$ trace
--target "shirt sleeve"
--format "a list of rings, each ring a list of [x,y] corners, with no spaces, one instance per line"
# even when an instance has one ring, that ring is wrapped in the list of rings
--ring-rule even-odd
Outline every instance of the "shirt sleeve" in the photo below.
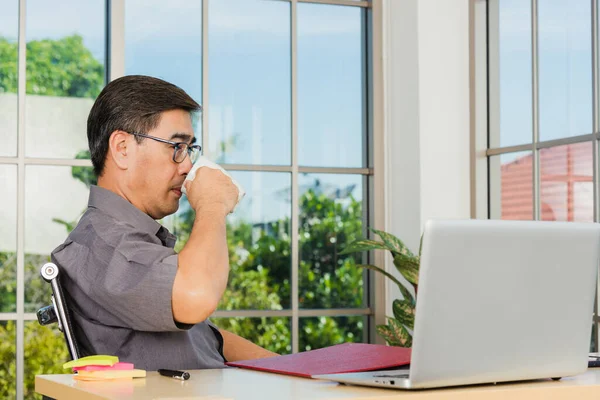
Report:
[[[117,325],[140,331],[175,331],[190,328],[194,325],[176,323],[172,310],[172,290],[178,263],[178,257],[174,250],[163,245],[158,238],[147,233],[129,229],[112,235],[91,235],[96,242],[92,244],[70,241],[52,255],[59,265],[66,265],[70,277],[79,288],[85,293],[100,307],[107,311],[112,316],[111,321],[97,321],[107,325]]]

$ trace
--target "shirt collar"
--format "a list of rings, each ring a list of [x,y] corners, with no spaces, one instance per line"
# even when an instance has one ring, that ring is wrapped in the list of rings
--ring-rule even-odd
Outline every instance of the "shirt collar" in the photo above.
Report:
[[[164,229],[168,235],[171,235],[166,228],[165,228],[151,217],[137,208],[123,197],[109,190],[91,184],[88,206],[96,208],[113,217],[118,220],[123,221],[144,231],[152,235],[157,235],[161,229]]]

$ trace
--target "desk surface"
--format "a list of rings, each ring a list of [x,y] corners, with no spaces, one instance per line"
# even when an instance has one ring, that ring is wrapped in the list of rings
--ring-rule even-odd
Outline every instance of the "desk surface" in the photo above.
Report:
[[[582,375],[557,381],[546,380],[540,381],[416,391],[407,391],[346,386],[335,383],[232,368],[231,369],[190,371],[191,378],[184,382],[161,376],[154,372],[149,372],[147,377],[130,380],[116,380],[100,382],[87,382],[74,380],[71,375],[36,375],[35,386],[36,392],[58,399],[79,399],[83,400],[112,399],[136,400],[141,399],[212,399],[258,399],[262,400],[277,399],[394,399],[445,400],[491,400],[544,398],[549,400],[568,399],[600,399],[600,369],[592,369]]]

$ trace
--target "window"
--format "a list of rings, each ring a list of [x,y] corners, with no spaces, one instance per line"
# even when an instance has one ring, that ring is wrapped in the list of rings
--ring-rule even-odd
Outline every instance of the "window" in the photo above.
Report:
[[[227,222],[231,271],[228,288],[212,320],[217,324],[281,354],[314,349],[343,342],[371,340],[373,320],[369,275],[356,265],[364,261],[361,255],[341,256],[337,255],[349,242],[366,234],[371,221],[374,175],[369,134],[369,37],[370,5],[367,1],[331,0],[319,2],[254,0],[152,1],[129,0],[121,3],[104,0],[81,2],[70,0],[55,5],[39,0],[0,0],[0,186],[8,190],[0,199],[0,342],[7,344],[0,353],[8,366],[0,398],[34,398],[34,374],[63,372],[59,364],[69,356],[58,329],[38,326],[34,311],[50,302],[50,287],[39,277],[39,268],[73,228],[86,207],[89,186],[96,182],[87,150],[86,121],[91,106],[107,80],[117,78],[117,71],[155,76],[179,85],[204,107],[203,115],[193,123],[206,156],[220,163],[246,188],[247,196]],[[184,196],[178,212],[162,221],[179,238],[177,249],[184,247],[194,216]]]
[[[34,0],[24,3],[2,0],[0,23],[0,158],[0,182],[7,192],[0,201],[1,244],[0,249],[0,338],[10,344],[1,355],[9,364],[0,392],[2,398],[33,398],[35,373],[61,373],[60,363],[68,354],[58,330],[38,326],[34,312],[50,302],[49,287],[39,276],[40,265],[48,261],[51,250],[62,242],[87,205],[87,187],[91,171],[85,132],[87,117],[94,100],[104,86],[106,74],[106,37],[105,2],[101,0],[88,1],[83,5],[74,0],[64,1],[57,4]],[[17,30],[26,21],[25,30]]]
[[[598,38],[592,39],[593,27],[598,27],[598,15],[593,12],[592,2],[585,0],[565,2],[554,0],[488,0],[489,142],[489,218],[530,220],[598,222],[599,199],[593,196],[598,187],[597,157],[599,134],[598,82],[592,78],[598,74],[599,65],[593,62],[598,53]],[[600,320],[596,311],[594,318],[592,349],[597,349],[598,324]]]

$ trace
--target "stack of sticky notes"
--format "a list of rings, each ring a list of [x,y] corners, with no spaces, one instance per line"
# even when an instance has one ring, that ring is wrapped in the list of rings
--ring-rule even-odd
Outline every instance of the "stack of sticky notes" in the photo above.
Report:
[[[134,369],[133,363],[120,362],[117,356],[99,355],[95,355],[82,358],[68,362],[63,365],[63,369],[71,368],[75,374],[73,379],[88,381],[94,381],[116,379],[128,379],[146,377],[146,370]]]

